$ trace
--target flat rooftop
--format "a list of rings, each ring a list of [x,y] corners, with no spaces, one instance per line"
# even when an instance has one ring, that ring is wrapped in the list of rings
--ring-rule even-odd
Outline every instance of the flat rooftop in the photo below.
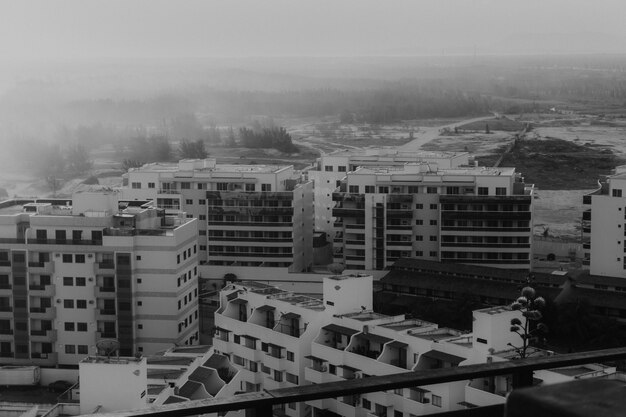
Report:
[[[326,155],[330,157],[339,156],[346,156],[356,161],[361,160],[375,160],[379,158],[416,159],[421,158],[428,159],[445,159],[467,154],[467,152],[421,151],[402,151],[395,148],[377,148],[379,149],[360,151],[342,150]]]
[[[324,308],[323,302],[318,298],[317,298],[302,294],[298,294],[265,284],[252,281],[242,281],[235,284],[245,286],[249,291],[253,293],[266,295],[268,299],[274,299],[304,308],[315,310],[323,310]]]
[[[140,363],[144,358],[140,357],[141,358],[129,357],[111,357],[111,358],[104,356],[90,356],[80,361],[80,363],[108,364],[115,364],[119,365],[134,364]]]

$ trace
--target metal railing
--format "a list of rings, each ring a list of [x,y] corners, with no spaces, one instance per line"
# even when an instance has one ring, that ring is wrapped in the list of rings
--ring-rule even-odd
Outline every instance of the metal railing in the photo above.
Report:
[[[105,416],[127,417],[136,416],[188,416],[248,409],[248,415],[259,416],[271,416],[273,406],[283,406],[290,403],[325,399],[405,388],[415,387],[503,375],[513,375],[513,389],[531,386],[533,381],[533,371],[608,361],[622,360],[626,359],[626,348],[611,349],[524,359],[418,371],[327,383],[309,385],[240,394],[232,397],[216,398],[197,400],[137,410],[101,414]],[[504,404],[500,404],[463,410],[438,413],[437,417],[470,417],[474,416],[491,417],[504,416]]]

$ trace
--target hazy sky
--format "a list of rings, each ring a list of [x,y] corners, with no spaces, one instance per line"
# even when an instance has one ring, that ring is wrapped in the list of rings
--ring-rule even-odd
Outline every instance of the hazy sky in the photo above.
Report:
[[[354,0],[26,0],[0,0],[0,59],[39,58],[176,57],[247,56],[279,56],[310,55],[317,56],[437,53],[442,50],[467,51],[476,46],[481,51],[533,52],[552,42],[557,47],[584,52],[626,51],[623,41],[626,37],[626,1],[621,0]]]

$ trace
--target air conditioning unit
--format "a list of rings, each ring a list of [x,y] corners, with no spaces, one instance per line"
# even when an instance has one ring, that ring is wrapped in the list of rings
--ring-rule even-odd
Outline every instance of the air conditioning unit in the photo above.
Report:
[[[94,304],[94,300],[89,300],[89,304]]]
[[[87,258],[93,258],[94,255],[90,253],[88,255],[87,253]]]
[[[57,299],[56,302],[57,303],[61,304],[59,303],[61,303],[61,299]]]
[[[362,378],[362,374],[360,373],[355,373],[355,374],[354,378],[356,379],[360,379]]]
[[[58,257],[56,258],[60,257],[60,254],[59,253],[55,253],[55,257]]]
[[[328,368],[327,370],[327,366],[322,366],[321,368],[321,372],[327,372]]]
[[[89,282],[93,282],[94,280],[94,278],[93,277],[89,277],[88,280]]]
[[[48,358],[48,354],[46,353],[41,353],[40,356],[41,359],[46,359]]]

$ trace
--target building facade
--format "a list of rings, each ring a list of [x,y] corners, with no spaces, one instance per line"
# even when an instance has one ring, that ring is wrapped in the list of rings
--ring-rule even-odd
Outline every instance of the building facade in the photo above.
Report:
[[[105,338],[115,338],[121,343],[121,354],[150,353],[169,347],[172,343],[195,344],[198,339],[197,220],[171,215],[147,206],[131,205],[121,208],[116,191],[77,193],[68,201],[6,201],[0,209],[0,362],[7,364],[35,364],[45,366],[75,366],[81,358],[94,353],[96,341]]]
[[[426,162],[395,167],[360,168],[348,173],[332,196],[335,203],[332,212],[334,219],[334,260],[345,264],[348,269],[382,270],[391,265],[399,258],[412,257],[443,262],[465,263],[514,269],[530,269],[532,257],[532,241],[533,229],[532,218],[533,186],[524,184],[522,177],[511,168],[462,167],[439,170]]]
[[[399,151],[395,149],[382,148],[360,151],[341,151],[323,155],[318,159],[314,168],[307,171],[308,179],[313,181],[314,185],[315,217],[315,230],[326,232],[330,237],[334,233],[332,208],[334,204],[332,194],[339,185],[339,183],[346,175],[360,167],[368,167],[373,168],[381,166],[400,168],[408,163],[426,163],[434,169],[446,169],[469,165],[472,162],[468,153],[416,151],[412,152]]]
[[[214,159],[199,160],[184,160],[175,165],[149,164],[128,173],[128,186],[124,191],[124,196],[129,199],[149,199],[155,201],[157,207],[169,210],[184,210],[188,217],[196,218],[199,224],[198,239],[200,262],[213,266],[275,267],[286,268],[291,272],[307,271],[313,263],[313,183],[302,180],[292,166],[240,165],[217,164]]]
[[[372,276],[352,274],[325,278],[323,299],[316,299],[288,292],[255,282],[241,282],[230,285],[220,292],[221,306],[215,316],[216,329],[214,345],[215,352],[229,358],[237,373],[239,390],[250,392],[425,370],[510,360],[516,354],[509,344],[520,345],[519,335],[509,331],[511,318],[521,318],[521,312],[505,307],[493,307],[473,312],[473,333],[459,331],[416,319],[378,314],[372,310]],[[331,412],[341,416],[382,416],[407,417],[503,403],[512,385],[512,378],[503,376],[389,391],[288,404],[281,413],[290,416],[322,416]],[[546,383],[570,380],[581,375],[602,375],[616,370],[594,365],[587,368],[568,369],[536,372],[535,376]],[[532,351],[536,354],[550,354],[550,352]]]
[[[583,249],[584,253],[583,266],[588,269],[594,275],[626,278],[626,167],[617,167],[615,175],[611,176],[595,191],[583,196],[583,204],[585,208],[582,219],[582,227]]]

